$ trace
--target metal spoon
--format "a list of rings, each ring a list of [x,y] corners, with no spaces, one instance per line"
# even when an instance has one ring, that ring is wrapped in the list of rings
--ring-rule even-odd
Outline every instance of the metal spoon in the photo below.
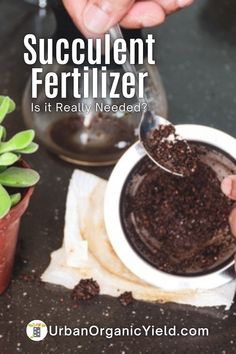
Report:
[[[164,166],[152,155],[151,151],[147,149],[149,138],[150,140],[150,133],[154,130],[159,130],[160,126],[165,125],[172,125],[169,121],[162,117],[155,115],[148,109],[145,113],[144,111],[141,121],[139,125],[139,137],[147,154],[152,161],[160,167],[166,171],[172,174],[183,177],[183,174],[176,172],[174,167],[171,163],[171,161],[168,162],[168,166]],[[116,25],[111,28],[109,32],[111,36],[113,43],[117,39],[122,39],[124,38],[119,25]],[[135,66],[132,64],[130,64],[130,58],[128,50],[127,52],[127,61],[122,65],[125,72],[132,72],[137,79],[138,75]],[[141,104],[145,103],[148,108],[147,98],[144,94],[144,98],[139,97],[139,101]]]

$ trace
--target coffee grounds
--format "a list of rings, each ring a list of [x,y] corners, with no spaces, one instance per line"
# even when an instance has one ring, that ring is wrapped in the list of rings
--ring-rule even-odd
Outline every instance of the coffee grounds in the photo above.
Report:
[[[221,264],[236,252],[236,239],[231,235],[228,219],[233,203],[221,192],[220,183],[214,170],[200,160],[196,172],[187,178],[181,178],[167,173],[155,165],[149,158],[145,157],[133,170],[123,192],[121,207],[123,222],[127,238],[136,251],[146,260],[157,268],[166,272],[176,274],[197,273],[211,269]],[[190,145],[194,147],[198,149],[196,145]]]
[[[123,293],[119,296],[119,299],[120,303],[124,306],[126,306],[132,303],[133,303],[134,299],[133,300],[132,292],[127,292],[127,291]]]
[[[189,176],[194,173],[197,168],[197,163],[198,161],[196,153],[194,149],[190,149],[189,145],[186,140],[181,139],[176,133],[174,125],[168,124],[170,125],[160,125],[159,129],[155,129],[151,131],[146,144],[145,143],[145,147],[151,156],[162,166],[174,173],[180,174],[184,176]]]
[[[80,281],[74,288],[71,295],[73,300],[89,300],[98,295],[100,291],[100,288],[97,282],[91,278],[92,279],[81,279]]]

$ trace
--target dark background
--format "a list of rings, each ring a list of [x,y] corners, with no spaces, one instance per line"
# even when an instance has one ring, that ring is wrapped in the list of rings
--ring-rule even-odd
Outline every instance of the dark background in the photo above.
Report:
[[[121,306],[116,298],[101,296],[76,308],[70,297],[70,291],[63,288],[40,283],[38,279],[49,262],[50,252],[60,247],[63,235],[65,201],[69,179],[74,167],[61,161],[41,147],[40,152],[30,159],[33,165],[41,174],[41,179],[22,224],[13,281],[5,294],[0,297],[0,354],[14,354],[19,352],[24,354],[73,353],[179,353],[223,353],[236,353],[236,304],[228,312],[220,308],[205,308],[201,309],[173,304],[149,304],[136,301],[127,308]],[[168,96],[169,106],[169,118],[176,123],[196,123],[217,127],[236,137],[236,0],[197,0],[193,6],[168,18],[165,24],[154,30],[158,40],[156,55],[158,67],[161,73]],[[32,6],[18,0],[0,0],[0,93],[10,95],[17,103],[17,111],[7,120],[11,134],[24,126],[21,111],[21,99],[30,71],[23,63],[23,35],[32,32],[49,36],[53,32],[54,22],[50,12],[45,16]],[[148,325],[189,327],[209,327],[210,337],[115,338],[111,340],[99,337],[95,338],[48,337],[42,342],[32,342],[25,336],[25,325],[33,319],[40,319],[51,325],[87,326],[97,324],[104,327],[111,326]],[[100,176],[108,177],[109,169],[98,168],[91,170]],[[21,279],[21,274],[36,274],[36,280],[27,282]]]

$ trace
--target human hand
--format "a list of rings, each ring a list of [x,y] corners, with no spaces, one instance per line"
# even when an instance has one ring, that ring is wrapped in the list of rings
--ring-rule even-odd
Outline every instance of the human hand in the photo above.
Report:
[[[108,31],[110,28],[118,23],[127,28],[139,28],[155,26],[160,24],[165,20],[165,16],[179,9],[191,4],[194,0],[63,0],[65,7],[76,25],[86,37],[95,37]]]
[[[222,181],[221,188],[223,193],[231,199],[234,200],[236,200],[236,175],[229,175]],[[236,206],[232,211],[229,217],[230,227],[231,225],[231,230],[234,236],[236,236]]]

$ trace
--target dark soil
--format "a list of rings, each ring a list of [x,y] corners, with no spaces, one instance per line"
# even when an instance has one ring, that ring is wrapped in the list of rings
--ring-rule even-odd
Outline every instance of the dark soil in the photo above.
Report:
[[[126,306],[132,303],[133,303],[134,299],[132,295],[132,292],[127,292],[127,291],[123,293],[119,296],[119,299],[120,303],[124,306]]]
[[[181,139],[176,133],[174,125],[161,125],[159,129],[151,130],[149,138],[145,147],[149,153],[159,164],[172,172],[185,176],[189,176],[195,172],[198,165],[198,161],[196,151],[190,147],[186,140]]]
[[[221,193],[220,183],[214,170],[206,164],[200,161],[197,170],[189,177],[181,178],[167,173],[155,165],[149,158],[145,157],[134,169],[124,189],[121,209],[123,216],[123,222],[129,242],[143,258],[156,267],[166,272],[178,274],[196,273],[211,269],[228,259],[236,251],[236,240],[231,234],[228,219],[233,203]]]
[[[98,284],[95,280],[91,279],[82,279],[75,287],[72,292],[72,299],[75,300],[89,300],[98,295],[100,291],[100,288]]]

